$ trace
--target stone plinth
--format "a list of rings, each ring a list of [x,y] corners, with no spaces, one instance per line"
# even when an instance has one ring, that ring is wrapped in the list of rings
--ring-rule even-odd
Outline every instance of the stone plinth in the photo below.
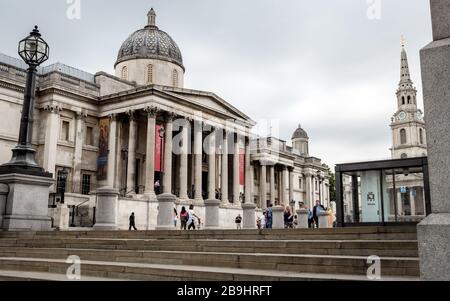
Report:
[[[156,230],[175,230],[174,222],[174,209],[176,198],[176,196],[171,194],[162,194],[157,196],[158,204],[158,208],[157,223]]]
[[[450,41],[450,4],[448,0],[430,0],[433,32],[433,42],[421,50],[421,63],[427,132],[429,177],[430,181],[431,207],[432,213],[418,225],[418,237],[421,277],[425,280],[443,280],[450,281],[450,203],[449,199],[450,189],[448,182],[450,175],[450,157],[449,153],[450,137],[450,112],[449,105],[450,85]]]
[[[276,206],[272,208],[273,216],[273,221],[272,228],[275,229],[284,229],[284,208],[281,206]]]
[[[97,198],[96,223],[93,228],[96,230],[118,230],[117,220],[118,198],[119,193],[116,189],[108,187],[104,187],[96,190]]]
[[[319,228],[320,228],[324,229],[329,227],[328,222],[329,214],[326,212],[319,212],[317,213],[318,219],[318,224]]]
[[[242,203],[243,215],[243,229],[256,229],[256,217],[255,213],[256,205],[254,204],[248,204],[244,203],[243,205]]]
[[[219,229],[219,206],[220,208],[221,201],[213,199],[209,200],[204,201],[205,207],[205,224],[204,228],[207,229]]]
[[[0,183],[9,185],[9,192],[6,201],[6,209],[4,213],[2,228],[6,230],[26,230],[41,231],[50,230],[51,226],[51,219],[48,215],[48,208],[49,190],[50,186],[54,184],[53,178],[39,176],[19,174],[2,174],[0,177]]]
[[[58,229],[61,230],[65,230],[69,229],[70,210],[66,204],[58,204],[57,208],[53,208],[49,209],[50,214],[53,218],[53,227]]]
[[[308,220],[308,210],[303,208],[304,209],[301,209],[297,210],[297,221],[298,223],[297,228],[299,228],[304,229],[309,227]]]

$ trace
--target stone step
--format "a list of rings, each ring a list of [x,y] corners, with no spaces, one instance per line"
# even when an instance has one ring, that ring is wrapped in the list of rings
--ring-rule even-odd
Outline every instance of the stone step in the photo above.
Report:
[[[319,229],[298,229],[262,230],[212,230],[190,231],[164,231],[160,230],[156,231],[62,231],[36,232],[0,232],[0,238],[13,237],[79,237],[92,237],[105,238],[109,237],[120,238],[144,238],[165,239],[170,238],[174,239],[178,238],[201,239],[240,239],[244,240],[285,239],[328,239],[357,240],[365,239],[376,240],[384,240],[388,239],[401,240],[417,240],[417,234],[416,227],[403,227],[371,227],[349,228]]]
[[[36,238],[28,239],[24,238],[18,239],[8,238],[0,239],[0,248],[22,247],[37,248],[73,248],[88,249],[131,250],[175,251],[228,252],[255,253],[311,254],[316,255],[342,255],[365,256],[375,255],[380,256],[407,257],[418,257],[417,241],[373,240],[352,240],[348,241],[336,240],[249,240],[245,241],[239,240],[208,240],[168,239],[164,240],[144,239],[111,239],[89,238]]]
[[[87,260],[115,262],[131,262],[155,264],[188,265],[218,267],[247,268],[280,271],[289,271],[307,273],[324,273],[366,275],[368,267],[373,263],[367,264],[367,256],[342,256],[314,255],[306,254],[302,255],[269,253],[239,253],[205,252],[146,251],[113,250],[97,249],[68,249],[44,248],[38,249],[20,248],[7,251],[0,250],[0,257],[35,258],[52,258],[65,259],[71,255],[79,256],[83,262]],[[381,270],[383,275],[390,276],[419,276],[419,265],[418,258],[381,257]]]
[[[79,281],[77,280],[69,280],[66,275],[62,274],[50,273],[38,272],[20,271],[16,271],[0,270],[0,281]],[[98,277],[84,276],[82,280],[85,281],[97,281],[95,282],[104,281],[129,281],[126,279],[118,279]]]
[[[102,261],[94,261],[82,260],[81,272],[82,276],[89,276],[94,277],[139,280],[194,281],[293,281],[312,280],[343,280],[366,281],[370,279],[363,275],[349,275],[314,273],[303,273],[288,271],[281,271],[224,267],[197,266],[162,264],[133,263]],[[18,258],[0,258],[0,270],[7,270],[33,272],[52,273],[65,274],[69,265],[64,260],[58,259]],[[382,277],[382,280],[389,281],[414,281],[419,279],[416,277]]]

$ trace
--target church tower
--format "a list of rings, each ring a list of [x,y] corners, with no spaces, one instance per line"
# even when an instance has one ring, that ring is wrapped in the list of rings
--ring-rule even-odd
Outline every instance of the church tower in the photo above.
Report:
[[[419,157],[427,156],[426,133],[425,124],[422,111],[417,106],[417,91],[411,79],[407,55],[404,41],[402,41],[401,62],[401,73],[399,87],[397,91],[397,103],[398,109],[392,118],[391,127],[392,131],[393,145],[391,149],[392,159]]]

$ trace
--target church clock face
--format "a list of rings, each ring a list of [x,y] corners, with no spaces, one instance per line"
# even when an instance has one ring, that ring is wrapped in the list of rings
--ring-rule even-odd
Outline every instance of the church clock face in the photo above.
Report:
[[[407,115],[405,115],[407,114],[403,111],[399,113],[398,117],[400,121],[401,121],[405,120]]]

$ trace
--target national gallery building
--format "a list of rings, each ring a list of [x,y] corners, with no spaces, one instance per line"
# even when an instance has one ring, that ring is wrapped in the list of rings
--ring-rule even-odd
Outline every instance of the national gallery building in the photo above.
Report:
[[[103,72],[92,74],[58,63],[38,68],[38,89],[34,114],[33,144],[39,164],[54,175],[55,182],[48,200],[54,227],[90,227],[95,223],[96,205],[96,188],[109,187],[119,190],[117,222],[121,229],[128,229],[128,216],[134,211],[138,230],[155,228],[158,208],[156,194],[171,193],[177,196],[178,213],[181,207],[194,204],[196,213],[204,220],[205,211],[204,200],[220,199],[220,228],[234,228],[234,219],[242,210],[243,204],[255,204],[259,212],[269,205],[291,205],[298,209],[300,202],[311,206],[319,199],[326,207],[330,206],[328,167],[317,158],[309,155],[309,136],[301,127],[293,129],[292,144],[273,137],[258,137],[250,134],[256,123],[251,118],[214,93],[184,88],[185,67],[180,49],[172,38],[156,26],[156,15],[153,9],[148,13],[148,24],[129,36],[119,49],[114,75]],[[18,138],[27,66],[19,59],[0,54],[0,165],[8,161]],[[62,200],[60,191],[65,192]]]

